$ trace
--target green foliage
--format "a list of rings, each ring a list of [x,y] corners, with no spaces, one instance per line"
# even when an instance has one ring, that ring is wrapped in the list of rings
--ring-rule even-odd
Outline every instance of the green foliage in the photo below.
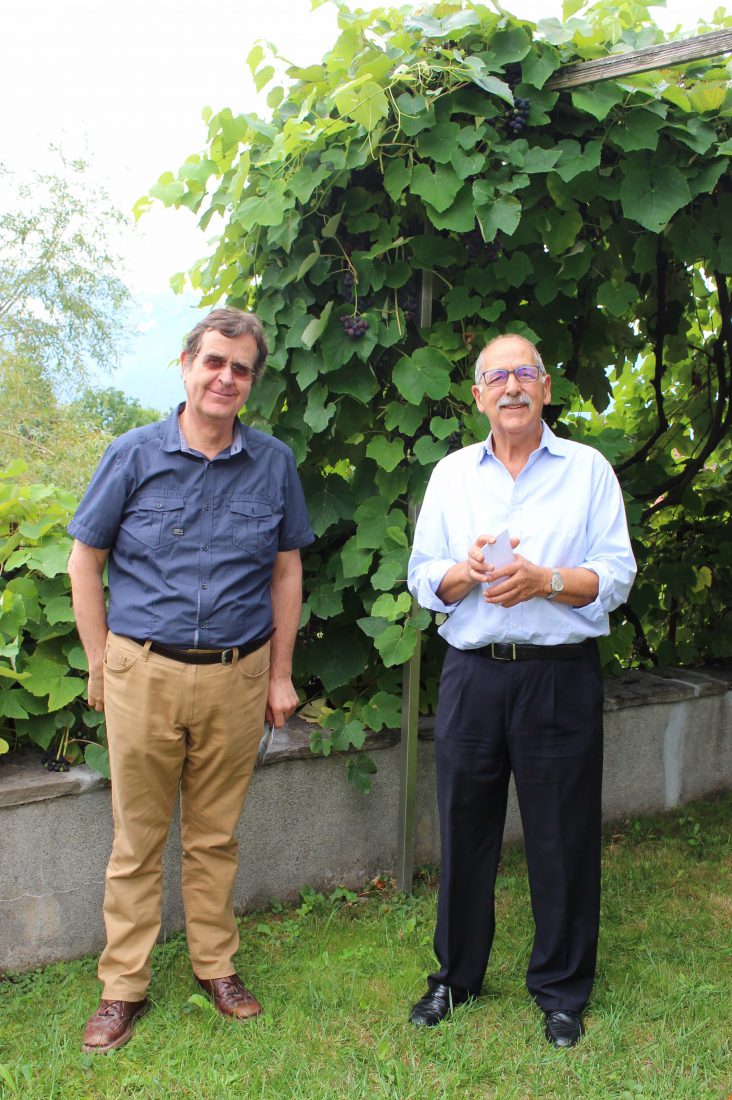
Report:
[[[92,363],[106,370],[115,365],[126,329],[127,290],[116,274],[118,263],[109,246],[121,219],[105,196],[90,186],[83,163],[61,160],[57,174],[34,176],[30,182],[19,180],[0,165],[0,397],[3,413],[0,429],[0,468],[22,458],[28,466],[26,480],[49,481],[80,492],[110,437],[108,425],[76,406],[74,399],[87,383]]]
[[[73,496],[48,485],[25,485],[18,479],[24,472],[20,463],[0,475],[0,753],[29,741],[44,749],[54,770],[85,759],[94,770],[109,776],[103,715],[88,709],[84,703],[87,662],[75,631],[67,566],[72,540],[64,530],[76,504]]]
[[[153,198],[194,211],[204,229],[216,213],[226,222],[215,248],[189,275],[206,305],[226,300],[256,309],[269,329],[273,349],[267,378],[254,392],[247,415],[294,447],[319,540],[305,559],[307,604],[296,673],[312,697],[329,696],[313,746],[325,752],[358,744],[378,697],[398,698],[402,669],[417,640],[403,595],[408,552],[407,501],[421,498],[431,466],[448,450],[484,437],[488,425],[471,407],[472,361],[483,342],[506,330],[537,340],[556,384],[548,418],[558,432],[587,440],[610,456],[623,481],[641,573],[629,606],[620,611],[604,656],[610,667],[634,661],[691,662],[730,651],[732,566],[728,494],[732,378],[731,247],[726,229],[732,217],[729,65],[714,59],[557,93],[546,88],[550,76],[567,63],[656,44],[664,39],[642,4],[604,0],[588,10],[569,4],[565,21],[519,22],[501,9],[446,1],[422,10],[351,11],[338,2],[340,36],[321,64],[302,70],[260,44],[247,57],[257,87],[269,87],[270,120],[223,110],[208,117],[208,147],[152,188]],[[434,701],[438,652],[429,637],[425,648],[423,704]],[[416,312],[423,278],[434,287],[431,323],[420,328]],[[342,322],[350,316],[366,320],[366,333],[352,340]],[[351,769],[363,787],[369,778],[356,762]]]
[[[111,437],[116,437],[131,429],[155,422],[161,418],[160,412],[155,409],[143,407],[137,399],[128,397],[120,390],[112,387],[100,388],[87,387],[71,405],[73,413],[82,417],[86,424],[106,433]]]

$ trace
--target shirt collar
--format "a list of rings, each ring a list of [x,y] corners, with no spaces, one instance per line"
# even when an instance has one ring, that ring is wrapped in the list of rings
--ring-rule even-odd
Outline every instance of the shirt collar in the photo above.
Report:
[[[565,457],[565,452],[561,445],[561,441],[552,431],[546,423],[542,420],[542,433],[539,445],[534,454],[546,449],[549,453],[559,457]],[[494,461],[498,461],[494,452],[492,438],[490,431],[488,437],[483,441],[478,450],[478,465],[487,457]]]
[[[164,422],[161,450],[168,452],[194,453],[185,439],[179,420],[180,414],[185,406],[185,402],[181,402],[173,409],[168,417]],[[228,458],[243,452],[247,452],[245,426],[238,418],[234,421],[233,439],[232,444],[224,453]]]

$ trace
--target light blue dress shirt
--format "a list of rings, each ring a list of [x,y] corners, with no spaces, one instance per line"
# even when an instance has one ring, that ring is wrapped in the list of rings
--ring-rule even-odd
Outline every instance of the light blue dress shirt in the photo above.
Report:
[[[438,630],[451,646],[461,649],[477,648],[494,641],[552,645],[578,642],[609,633],[609,612],[626,600],[637,571],[630,544],[621,489],[610,465],[599,452],[588,446],[560,439],[543,423],[541,442],[515,480],[493,452],[491,438],[446,456],[433,470],[417,523],[408,572],[408,588],[421,606],[448,615]],[[538,565],[553,567],[583,567],[598,574],[599,592],[592,604],[577,608],[538,596],[510,608],[487,605],[482,597],[483,585],[478,585],[456,604],[444,604],[435,593],[450,567],[467,559],[470,546],[480,534],[496,535],[505,529],[521,541],[515,551]]]

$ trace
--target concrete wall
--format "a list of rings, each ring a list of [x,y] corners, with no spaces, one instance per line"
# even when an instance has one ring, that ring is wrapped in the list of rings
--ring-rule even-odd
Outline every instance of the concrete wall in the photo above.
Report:
[[[325,891],[339,885],[357,886],[377,872],[395,869],[398,812],[399,752],[396,735],[375,736],[367,746],[378,767],[371,796],[362,796],[346,783],[343,758],[314,758],[309,752],[309,731],[302,722],[277,733],[270,757],[254,779],[239,829],[241,865],[235,888],[235,905],[241,911],[295,895],[305,884]],[[0,762],[0,970],[19,970],[100,950],[103,943],[101,908],[105,867],[113,838],[108,785],[83,766],[63,775],[48,775],[35,758],[19,757]],[[670,808],[715,791],[732,788],[732,672],[672,670],[658,674],[633,673],[606,683],[604,815],[610,819]],[[424,723],[419,744],[414,864],[439,862],[439,844],[434,789],[434,758],[430,724]],[[179,837],[174,824],[165,853],[164,931],[179,930],[183,924],[178,875]],[[507,842],[522,837],[517,808],[512,792],[505,834]]]

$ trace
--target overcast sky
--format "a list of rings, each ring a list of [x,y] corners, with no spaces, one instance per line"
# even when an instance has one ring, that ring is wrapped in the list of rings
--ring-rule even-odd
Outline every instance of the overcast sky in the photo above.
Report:
[[[258,38],[276,43],[279,52],[300,65],[318,61],[336,39],[336,10],[330,3],[311,13],[309,0],[172,0],[26,0],[5,0],[0,11],[0,94],[3,105],[0,158],[7,168],[22,176],[49,166],[49,146],[59,145],[67,157],[81,156],[88,161],[93,178],[102,184],[125,213],[165,170],[176,170],[189,154],[202,150],[207,132],[200,113],[205,106],[243,111],[257,110],[257,96],[244,58]],[[206,239],[195,227],[195,219],[188,211],[166,211],[156,206],[153,212],[127,231],[121,244],[125,278],[139,302],[134,322],[138,331],[129,355],[112,382],[145,402],[166,409],[178,396],[177,374],[163,369],[179,347],[178,337],[193,323],[191,305],[174,297],[168,288],[169,277],[206,253]],[[654,7],[653,15],[666,29],[682,26],[693,34],[697,18],[711,18],[718,0],[670,0],[665,9]],[[558,0],[505,0],[504,7],[532,21],[562,13]]]

